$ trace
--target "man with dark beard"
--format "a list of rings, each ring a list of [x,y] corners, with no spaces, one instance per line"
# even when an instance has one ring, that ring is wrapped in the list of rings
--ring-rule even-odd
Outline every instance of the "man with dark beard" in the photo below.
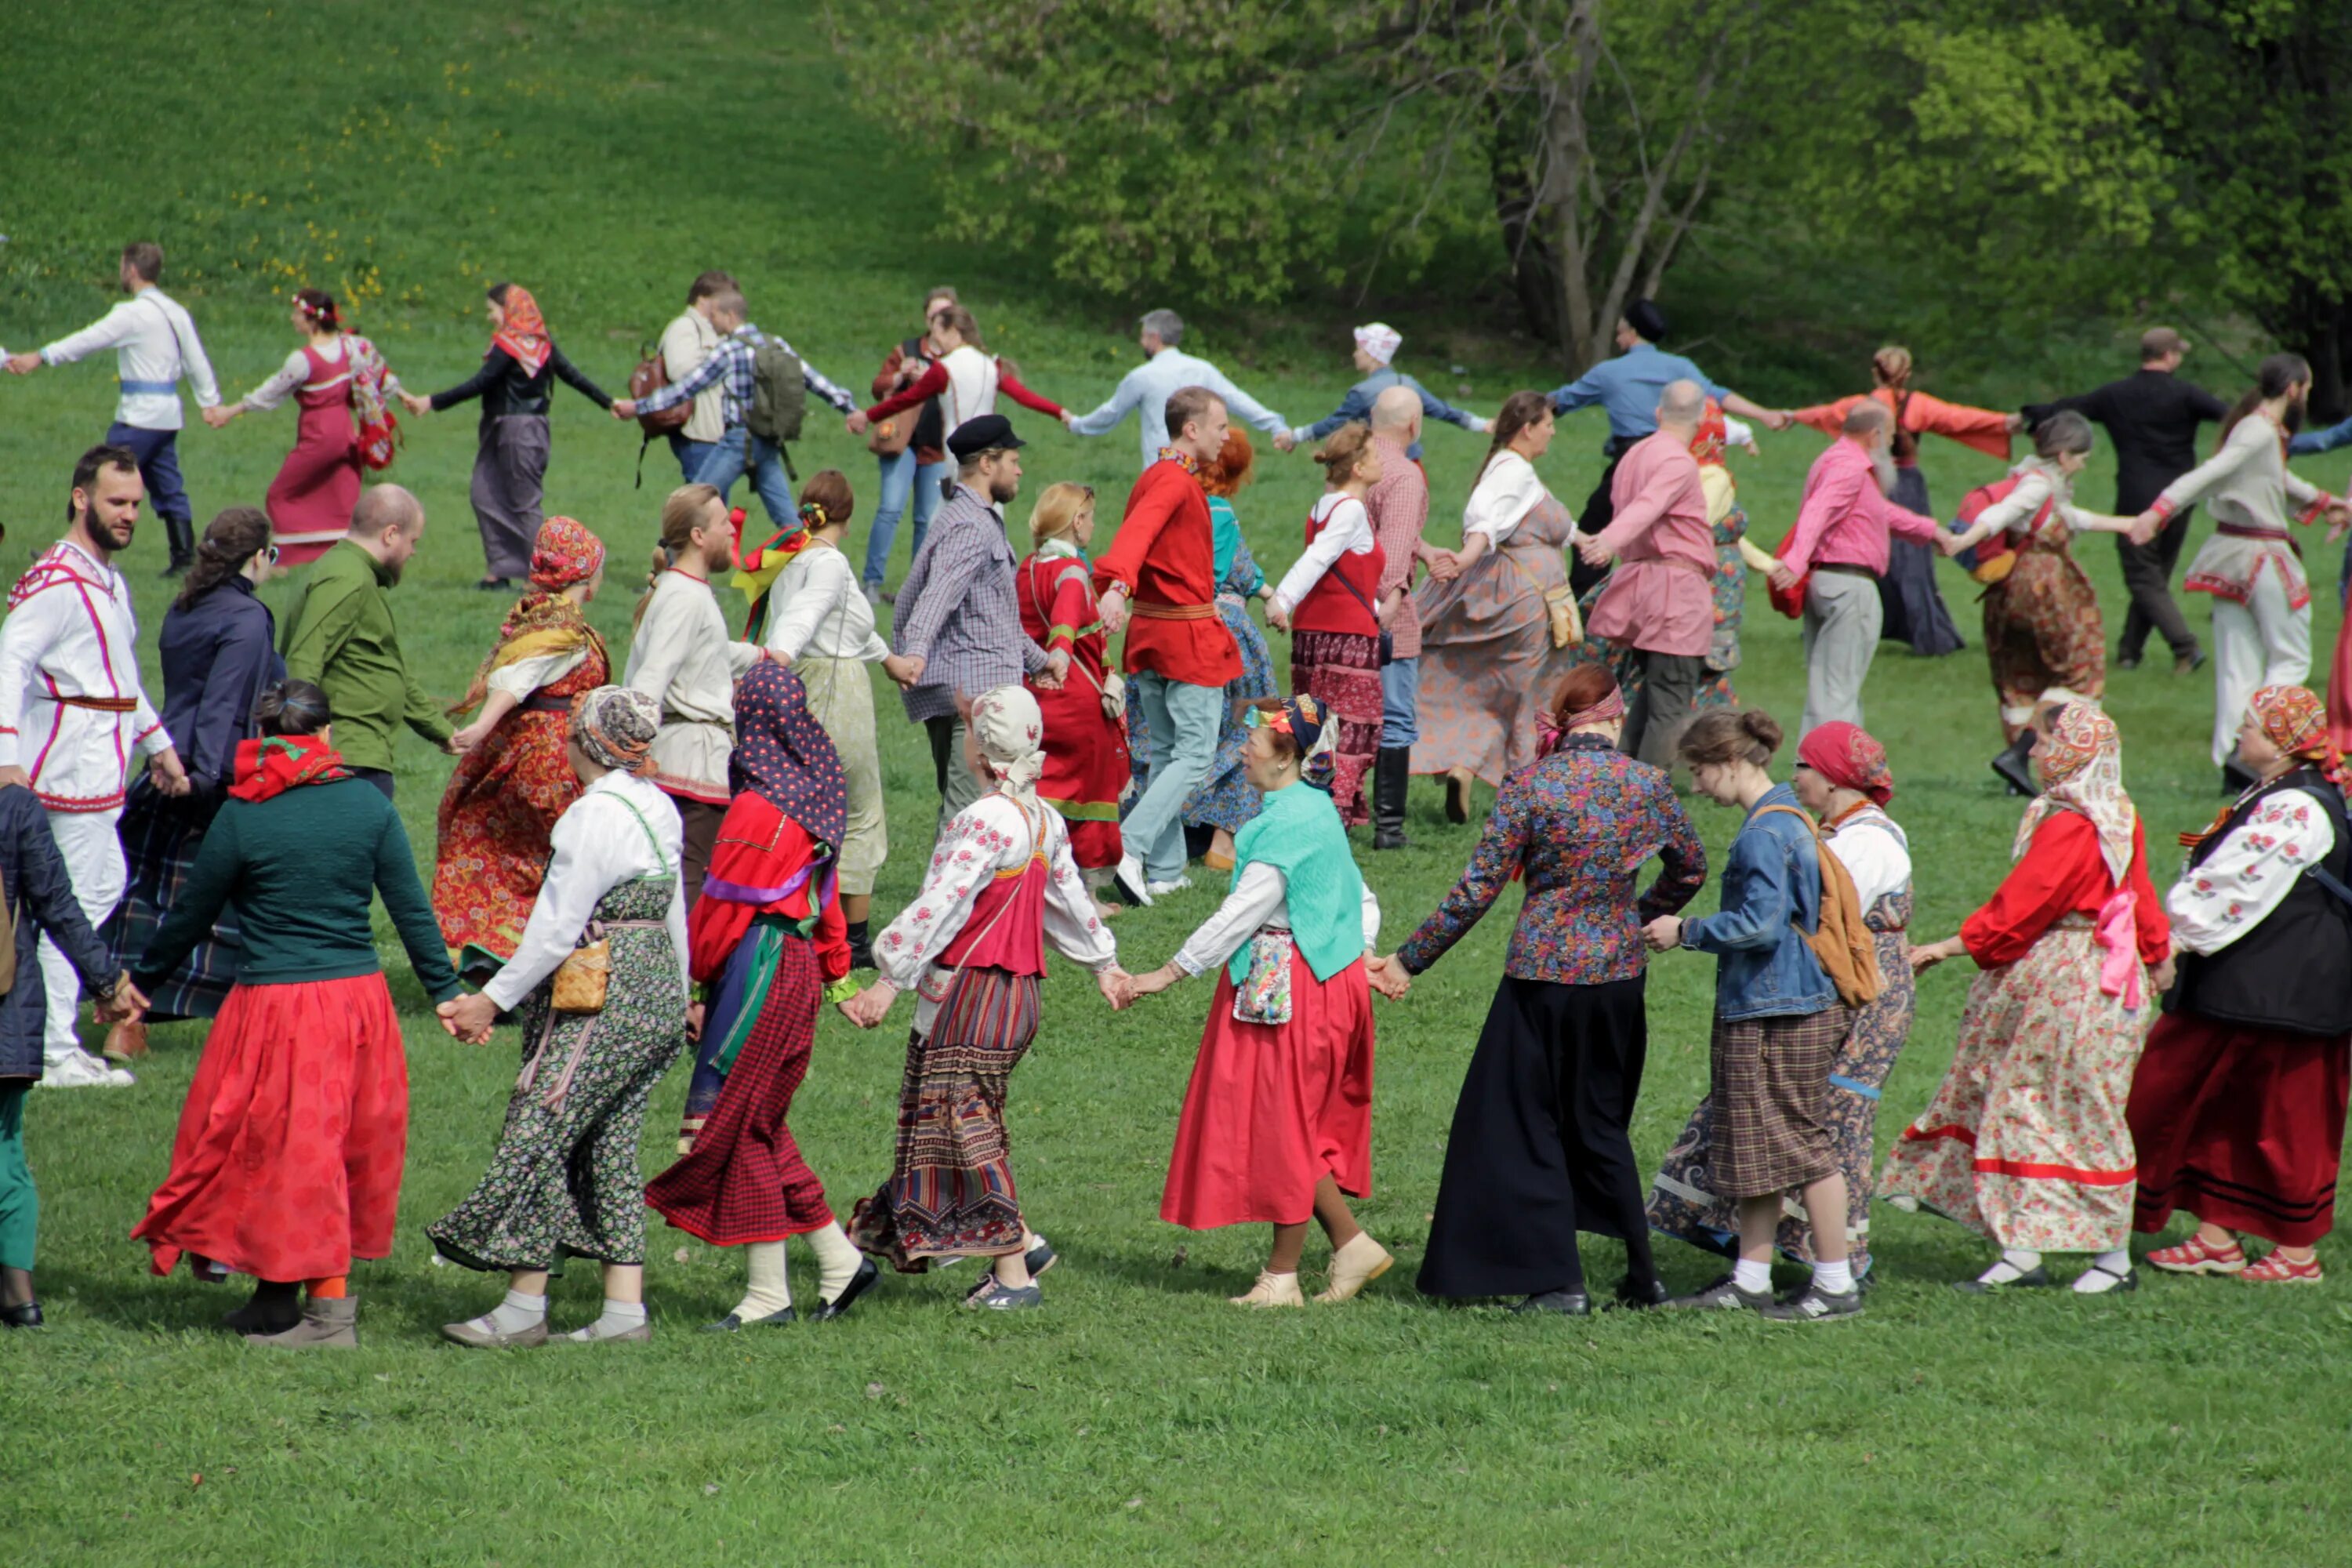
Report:
[[[1951,553],[1951,539],[1933,519],[1905,510],[1888,499],[1897,477],[1888,439],[1892,422],[1888,409],[1874,402],[1863,402],[1847,413],[1841,437],[1815,461],[1808,476],[1797,523],[1770,580],[1784,592],[1807,576],[1803,624],[1809,685],[1801,734],[1832,721],[1863,724],[1861,692],[1882,632],[1883,610],[1876,584],[1888,569],[1890,535],[1896,534]]]
[[[289,679],[312,682],[327,693],[333,717],[334,742],[348,770],[393,796],[394,732],[402,724],[454,755],[453,727],[438,704],[423,690],[405,665],[387,595],[417,548],[425,526],[424,509],[411,493],[396,484],[368,488],[355,506],[346,536],[316,563],[283,637],[281,649]]]

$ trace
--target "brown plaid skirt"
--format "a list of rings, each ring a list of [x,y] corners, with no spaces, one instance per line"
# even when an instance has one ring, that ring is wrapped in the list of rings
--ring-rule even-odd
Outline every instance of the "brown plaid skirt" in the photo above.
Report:
[[[1852,1010],[1836,1002],[1814,1014],[1714,1021],[1710,1042],[1712,1122],[1712,1186],[1720,1196],[1738,1198],[1772,1194],[1821,1179],[1840,1170],[1829,1112],[1829,1077],[1832,1060],[1851,1025]]]

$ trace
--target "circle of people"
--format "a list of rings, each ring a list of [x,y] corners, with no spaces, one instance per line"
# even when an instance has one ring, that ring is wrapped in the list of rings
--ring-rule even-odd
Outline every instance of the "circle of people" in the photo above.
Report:
[[[1181,345],[1172,311],[1142,318],[1143,364],[1082,416],[1025,388],[948,289],[884,362],[866,408],[748,317],[732,279],[706,273],[620,401],[566,361],[525,289],[494,285],[483,368],[445,394],[413,395],[319,290],[296,295],[297,353],[258,390],[226,408],[152,245],[123,253],[125,302],[96,325],[7,363],[18,374],[114,347],[122,387],[116,425],[72,471],[67,534],[15,585],[0,636],[0,869],[14,916],[0,1053],[0,1322],[33,1326],[36,1195],[21,1133],[31,1087],[127,1087],[149,1017],[213,1020],[163,1182],[136,1229],[158,1272],[256,1281],[226,1325],[272,1347],[355,1345],[352,1262],[389,1256],[408,1128],[404,1044],[369,930],[378,895],[445,1029],[469,1043],[518,1021],[524,1062],[482,1181],[426,1231],[440,1260],[508,1277],[499,1305],[443,1332],[476,1348],[544,1344],[550,1278],[572,1257],[602,1266],[604,1307],[572,1341],[645,1341],[645,1213],[746,1258],[746,1295],[713,1331],[793,1322],[785,1240],[815,1253],[819,1320],[845,1314],[880,1276],[982,1258],[970,1307],[1032,1310],[1056,1255],[1021,1205],[1005,1125],[1008,1079],[1038,1032],[1048,949],[1089,970],[1114,1009],[1215,973],[1160,1210],[1178,1226],[1270,1226],[1266,1264],[1237,1305],[1297,1309],[1309,1224],[1329,1242],[1322,1305],[1350,1300],[1393,1262],[1349,1207],[1370,1191],[1375,992],[1398,1002],[1516,879],[1526,895],[1456,1107],[1418,1289],[1573,1316],[1591,1311],[1578,1232],[1623,1243],[1615,1304],[1827,1322],[1863,1311],[1873,1195],[1964,1225],[1999,1250],[1968,1292],[2052,1287],[2048,1254],[2086,1255],[2075,1293],[2134,1289],[2129,1233],[2200,1222],[2150,1265],[2275,1284],[2319,1280],[2351,1078],[2352,990],[2306,980],[2352,971],[2352,838],[2343,820],[2344,645],[2329,707],[2307,690],[2310,590],[2289,530],[2348,510],[2292,472],[2305,408],[2309,367],[2277,354],[2233,409],[2174,376],[2186,345],[2152,330],[2137,376],[2013,416],[1915,392],[1907,352],[1880,351],[1870,392],[1801,411],[1759,408],[1662,348],[1664,312],[1636,300],[1612,358],[1552,393],[1515,393],[1490,421],[1452,407],[1396,367],[1394,329],[1356,329],[1358,381],[1331,416],[1293,428]],[[1952,937],[1911,941],[1912,868],[1887,754],[1862,726],[1861,689],[1883,629],[1932,653],[1960,646],[1933,578],[1933,553],[1959,554],[1979,582],[2009,784],[2028,798],[2007,876]],[[2134,597],[2120,663],[2160,633],[2185,673],[2206,661],[2168,591],[2190,507],[2217,516],[2187,586],[2215,596],[2216,756],[2229,800],[2159,897],[2103,694],[2106,639],[2073,537],[2116,532]],[[361,478],[391,459],[398,419],[479,398],[482,433],[471,492],[492,590],[527,580],[462,700],[445,712],[406,670],[389,598],[426,524],[407,490]],[[607,566],[596,532],[541,510],[551,375],[667,439],[681,467],[622,669],[583,614]],[[788,1125],[824,1004],[873,1028],[915,994],[890,1175],[838,1220]],[[1708,1091],[1646,1185],[1627,1134],[1644,1061],[1649,955],[1685,949],[1717,960]],[[1449,820],[1468,822],[1475,779],[1496,799],[1458,885],[1391,952],[1347,830],[1399,848],[1412,775],[1442,778]],[[868,920],[886,837],[870,663],[927,730],[941,805],[920,892],[878,933]],[[263,508],[230,507],[195,538],[173,448],[184,375],[214,425],[295,398],[299,434]],[[1024,559],[1006,541],[1024,447],[999,395],[1094,436],[1137,413],[1145,465],[1099,557],[1093,491],[1055,483],[1034,503]],[[1876,1103],[1914,1019],[1916,972],[1962,956],[1977,964],[1949,1071],[1873,1176]],[[1773,777],[1783,730],[1732,692],[1747,575],[1804,626],[1809,692],[1792,777]],[[1324,467],[1299,561],[1271,587],[1244,543],[1234,503],[1254,458],[1236,416]],[[1779,550],[1750,542],[1725,453],[1756,438],[1740,419],[1832,433]],[[870,438],[882,495],[861,575],[845,551],[856,497],[837,469],[790,491],[785,453],[813,393]],[[183,584],[163,626],[163,711],[141,689],[123,552],[144,505],[163,516]],[[1230,890],[1166,964],[1130,973],[1106,921],[1185,889],[1195,852]],[[454,753],[428,894],[391,800],[401,727]],[[1490,436],[1454,550],[1426,542],[1425,419]],[[1579,523],[1538,476],[1559,413],[1604,407],[1609,466]],[[2005,458],[2021,430],[2032,453],[1938,523],[1916,460],[1927,433]],[[1685,919],[1708,858],[1671,780],[1679,762],[1704,799],[1742,812],[1712,915]],[[644,1184],[637,1152],[650,1091],[682,1055],[692,1064],[677,1162]],[[1727,1258],[1730,1273],[1679,1298],[1661,1282],[1654,1231]],[[2116,515],[2074,500],[2096,421],[2122,455]],[[254,586],[315,559],[283,636]],[[893,532],[912,509],[913,564],[895,596],[881,592]],[[1246,604],[1293,637],[1288,696]],[[747,473],[770,514],[761,538],[727,493]],[[79,1043],[81,993],[109,1030],[103,1060]],[[715,588],[727,574],[749,604],[738,638]],[[1776,1257],[1807,1272],[1776,1299]]]

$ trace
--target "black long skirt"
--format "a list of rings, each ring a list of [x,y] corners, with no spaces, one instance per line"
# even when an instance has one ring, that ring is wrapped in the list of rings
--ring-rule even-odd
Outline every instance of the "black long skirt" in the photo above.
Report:
[[[1630,1277],[1638,1285],[1654,1279],[1643,1186],[1628,1131],[1646,1058],[1643,975],[1599,984],[1563,984],[1505,977],[1497,988],[1465,1076],[1451,1129],[1431,1233],[1417,1286],[1426,1295],[1456,1298],[1506,1296],[1583,1288],[1578,1231],[1617,1238],[1627,1246]]]
[[[1937,551],[1895,535],[1891,538],[1888,573],[1878,581],[1883,610],[1882,640],[1906,642],[1916,656],[1940,657],[1962,649],[1966,643],[1942,598],[1937,578]],[[1916,467],[1898,468],[1896,486],[1890,499],[1908,510],[1933,516],[1924,476]]]

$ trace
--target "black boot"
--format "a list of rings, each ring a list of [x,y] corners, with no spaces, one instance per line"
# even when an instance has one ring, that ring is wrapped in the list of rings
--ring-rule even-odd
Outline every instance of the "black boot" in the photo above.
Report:
[[[870,947],[870,922],[866,921],[847,922],[846,940],[849,947],[852,971],[876,968]]]
[[[1410,774],[1410,747],[1379,749],[1375,760],[1373,806],[1374,838],[1372,847],[1376,850],[1402,849],[1410,846],[1402,828]]]
[[[2036,733],[2029,727],[2004,751],[1993,759],[1990,764],[1993,771],[2008,784],[2011,795],[2032,797],[2038,794],[2031,770],[2030,758]]]

